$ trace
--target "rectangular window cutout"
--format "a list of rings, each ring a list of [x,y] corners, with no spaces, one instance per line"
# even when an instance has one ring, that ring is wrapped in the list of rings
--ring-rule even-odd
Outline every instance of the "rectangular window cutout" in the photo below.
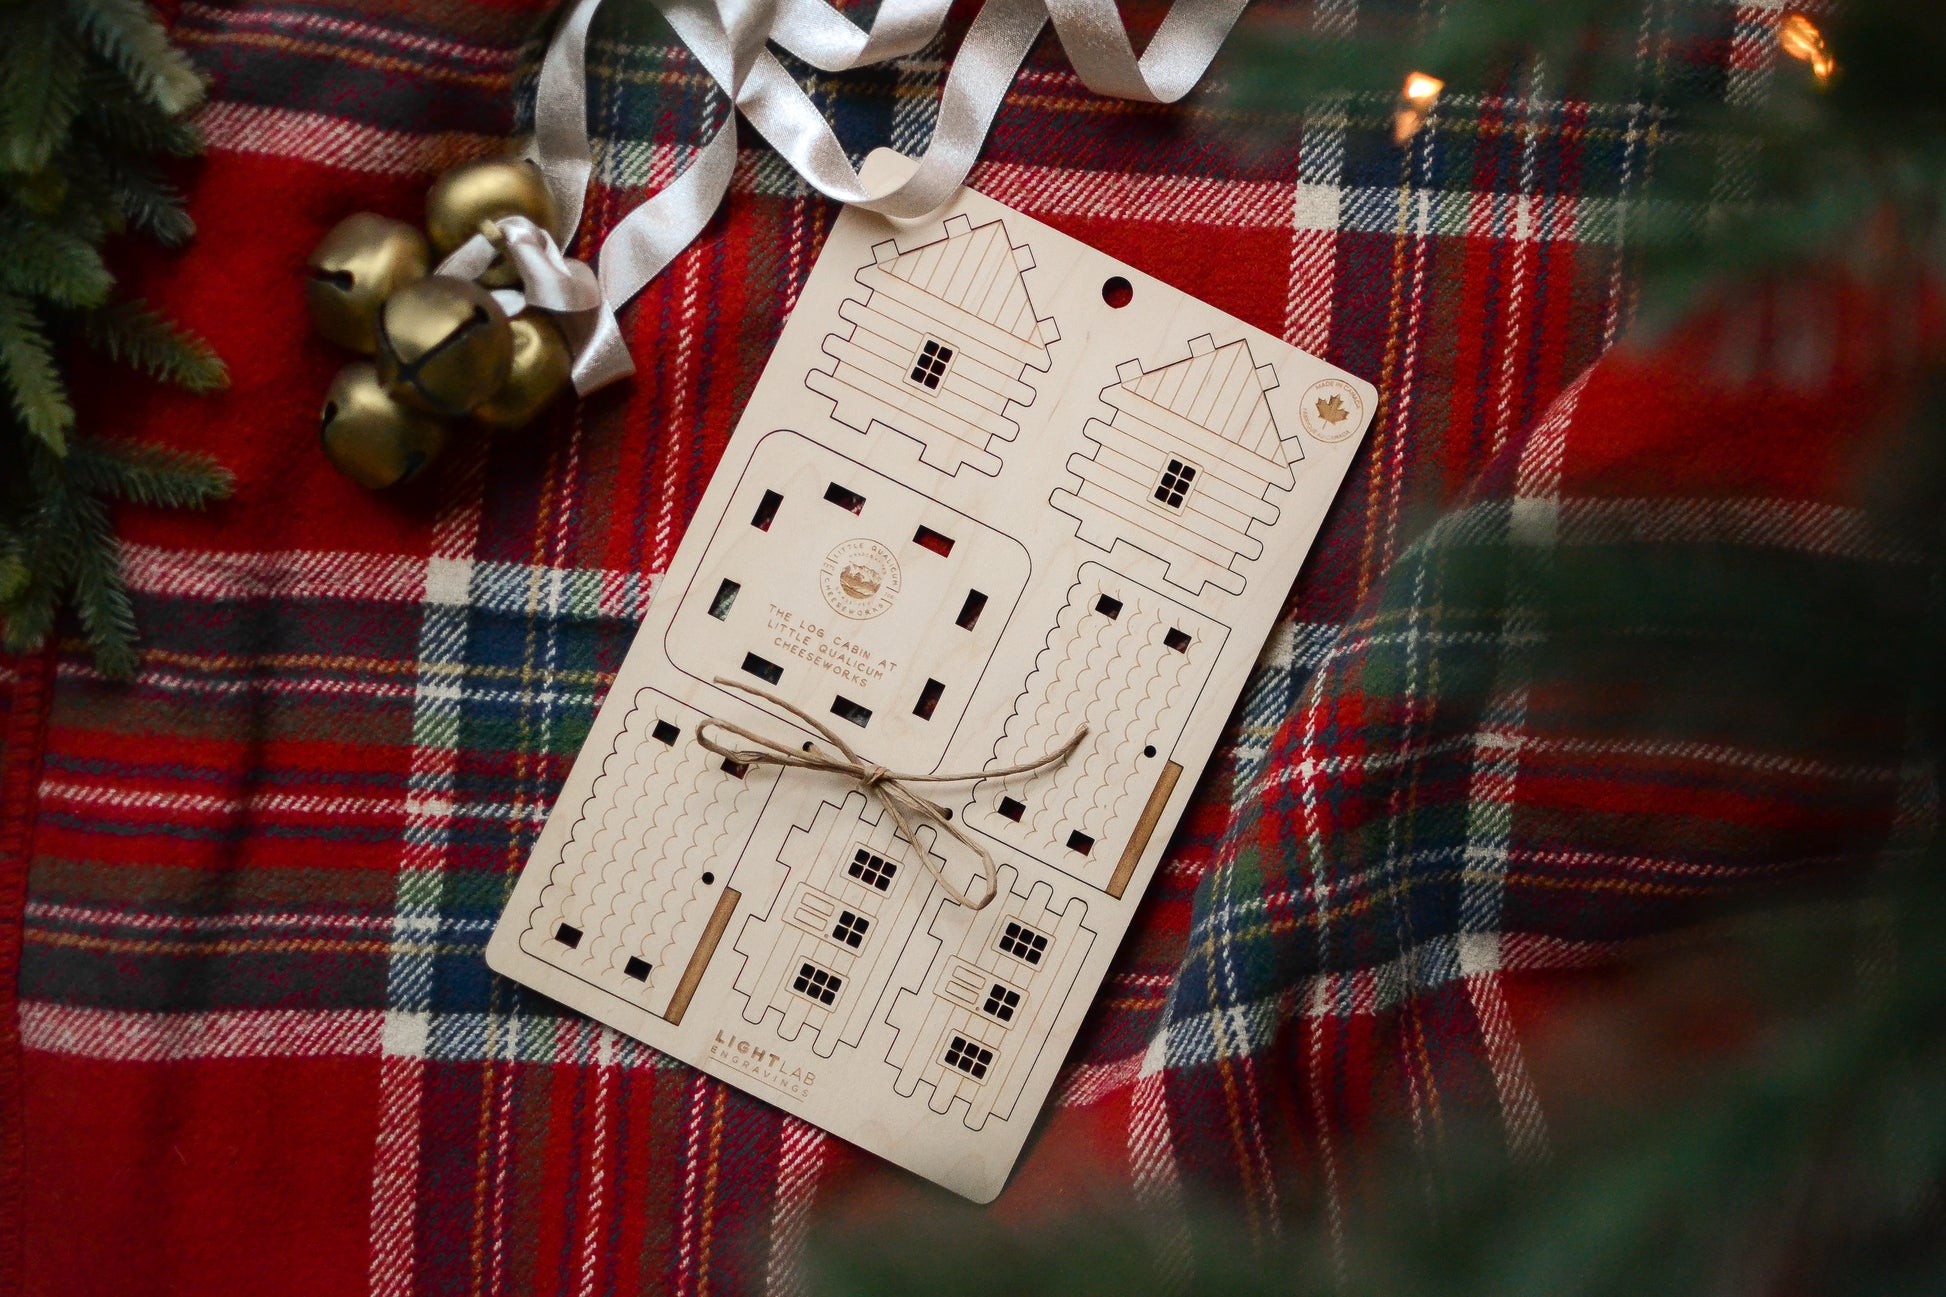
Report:
[[[638,957],[631,956],[627,961],[623,970],[625,975],[639,981],[645,981],[651,970],[651,965]]]
[[[675,725],[665,720],[658,720],[652,732],[654,739],[666,745],[673,745],[680,735],[680,729]]]
[[[766,490],[751,520],[752,526],[760,530],[768,531],[772,525],[782,501],[782,496],[774,491]]]
[[[949,556],[955,544],[954,539],[927,527],[920,526],[914,536],[914,542],[923,548],[942,556]]]
[[[834,1003],[844,984],[843,978],[807,962],[802,964],[793,984],[793,990],[822,1005],[829,1006]]]
[[[943,694],[944,686],[941,682],[929,678],[923,688],[917,703],[914,708],[914,714],[922,719],[931,719]]]
[[[926,339],[916,358],[908,380],[930,391],[937,390],[955,353],[952,348],[933,339]]]
[[[983,1007],[983,1012],[1001,1022],[1008,1022],[1012,1020],[1021,1000],[1020,994],[1000,983],[993,983]]]
[[[961,1071],[976,1081],[984,1080],[993,1061],[994,1052],[959,1035],[954,1035],[943,1061],[947,1066]]]
[[[1179,652],[1186,652],[1192,641],[1190,636],[1185,632],[1177,628],[1172,628],[1165,634],[1164,641],[1167,648]]]
[[[1123,607],[1123,602],[1103,593],[1098,599],[1095,606],[1095,610],[1112,620],[1117,619]]]
[[[1168,463],[1153,493],[1153,499],[1171,509],[1179,511],[1198,473],[1197,467],[1172,457]]]
[[[860,947],[870,926],[870,921],[864,917],[846,909],[842,913],[832,932],[832,939],[855,949]]]
[[[987,596],[977,590],[969,590],[955,623],[961,628],[968,630],[974,629],[987,602]]]
[[[724,579],[714,597],[709,609],[709,614],[719,620],[726,620],[740,592],[740,584],[732,580]]]
[[[861,514],[866,502],[865,497],[834,482],[828,485],[824,499],[855,514]]]
[[[1070,833],[1067,843],[1069,849],[1085,856],[1091,852],[1095,839],[1077,830]]]
[[[872,713],[870,709],[842,696],[836,696],[830,708],[834,714],[862,728],[868,726]]]
[[[848,872],[851,877],[883,892],[888,890],[897,871],[896,864],[860,846],[856,850],[853,860],[848,867]]]
[[[1011,797],[1003,797],[998,808],[1000,816],[1014,822],[1019,822],[1024,814],[1025,804],[1016,799]]]
[[[742,670],[770,684],[777,684],[781,679],[782,667],[753,653],[747,653],[742,664]]]
[[[1045,936],[1015,921],[1008,921],[997,944],[1002,953],[1014,956],[1032,965],[1039,965],[1047,948],[1048,940]]]
[[[748,769],[747,763],[740,762],[724,757],[720,767],[724,772],[738,779],[744,778]]]
[[[555,940],[571,949],[577,947],[583,935],[581,930],[567,923],[561,923],[557,928],[555,935]]]

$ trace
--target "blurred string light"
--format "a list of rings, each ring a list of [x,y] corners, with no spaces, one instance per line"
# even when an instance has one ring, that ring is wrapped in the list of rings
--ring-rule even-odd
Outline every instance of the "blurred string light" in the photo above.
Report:
[[[1414,71],[1406,78],[1394,119],[1394,143],[1402,146],[1415,136],[1423,126],[1445,86],[1442,80],[1425,73]]]
[[[1820,88],[1829,86],[1838,66],[1818,28],[1807,16],[1793,12],[1786,15],[1779,27],[1779,45],[1786,54],[1808,63]]]

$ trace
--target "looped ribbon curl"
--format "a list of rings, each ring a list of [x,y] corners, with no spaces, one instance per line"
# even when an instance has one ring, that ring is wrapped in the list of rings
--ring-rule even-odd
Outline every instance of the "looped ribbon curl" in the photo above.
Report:
[[[993,900],[998,888],[997,866],[991,852],[952,822],[950,810],[908,789],[908,784],[964,782],[1002,778],[1059,767],[1067,761],[1090,732],[1083,724],[1065,743],[1036,759],[1006,767],[959,774],[916,774],[895,772],[861,757],[845,740],[814,717],[773,692],[720,676],[713,683],[741,691],[785,710],[824,737],[838,751],[836,756],[807,741],[797,748],[713,715],[698,725],[697,741],[704,749],[725,760],[744,765],[766,764],[840,775],[857,783],[868,795],[875,796],[888,808],[902,837],[954,902],[979,911]],[[981,862],[984,894],[976,901],[953,884],[916,837],[914,820],[929,822],[974,852]],[[750,749],[730,748],[709,737],[711,728],[723,730],[757,746]]]
[[[531,305],[553,313],[575,358],[572,375],[577,392],[583,395],[635,371],[612,307],[606,298],[594,271],[581,261],[566,258],[550,233],[522,216],[508,216],[490,222],[441,262],[436,273],[472,280],[484,273],[503,254],[519,275],[522,289],[492,289],[492,295],[510,318]]]
[[[951,0],[884,0],[869,31],[861,28],[822,0],[653,0],[678,35],[735,106],[719,130],[674,180],[623,218],[609,234],[598,255],[598,284],[607,309],[590,313],[576,349],[575,382],[583,394],[634,370],[612,316],[698,236],[728,190],[736,162],[738,110],[810,185],[833,199],[899,218],[919,218],[943,205],[965,180],[1019,66],[1050,19],[1082,82],[1097,93],[1144,102],[1174,103],[1196,85],[1249,0],[1177,0],[1138,59],[1113,0],[987,0],[972,21],[946,80],[934,136],[909,177],[873,188],[866,185],[819,110],[770,49],[772,43],[825,72],[840,72],[911,54],[931,42],[945,20]],[[563,247],[573,242],[594,162],[588,127],[586,69],[589,27],[603,0],[572,0],[552,39],[538,79],[535,132],[528,154],[542,169],[562,215],[553,235]]]

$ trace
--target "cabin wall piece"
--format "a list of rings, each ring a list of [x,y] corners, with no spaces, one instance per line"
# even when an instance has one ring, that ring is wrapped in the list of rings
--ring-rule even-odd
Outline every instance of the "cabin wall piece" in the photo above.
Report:
[[[1263,536],[1281,516],[1272,492],[1287,493],[1296,485],[1292,466],[1304,457],[1298,440],[1281,436],[1265,395],[1279,386],[1273,366],[1257,364],[1243,338],[1216,347],[1211,334],[1191,339],[1188,356],[1149,371],[1132,359],[1117,367],[1118,382],[1102,390],[1101,400],[1114,410],[1110,419],[1090,418],[1082,429],[1094,449],[1073,454],[1066,465],[1080,485],[1054,490],[1049,503],[1077,519],[1079,538],[1105,551],[1124,543],[1163,561],[1165,580],[1194,594],[1211,584],[1235,596],[1246,590],[1245,567],[1263,556]]]
[[[807,373],[806,386],[833,401],[833,419],[862,433],[878,422],[921,443],[921,462],[953,475],[965,464],[992,477],[1002,465],[993,446],[1016,439],[1020,428],[1011,411],[1034,404],[1037,382],[1051,367],[1049,348],[1061,336],[1053,319],[1037,317],[1023,276],[1036,265],[1030,247],[1012,244],[1001,220],[974,226],[964,215],[944,221],[944,237],[901,252],[894,239],[875,245],[873,262],[857,271],[856,282],[868,290],[864,298],[846,298],[839,311],[851,329],[826,336],[822,350],[833,364]]]
[[[829,1058],[840,1044],[856,1047],[892,979],[902,951],[937,883],[916,855],[923,848],[941,868],[946,859],[931,850],[937,835],[929,825],[918,829],[920,848],[909,847],[881,806],[852,791],[839,803],[824,800],[808,823],[791,827],[777,858],[789,871],[781,902],[767,917],[748,918],[734,947],[746,960],[734,985],[746,1001],[742,1017],[753,1025],[772,1015],[779,1039],[795,1042],[808,1031],[814,1053]]]
[[[692,955],[702,942],[728,889],[731,871],[778,779],[775,767],[753,768],[735,775],[694,739],[703,713],[653,688],[639,689],[598,775],[577,809],[571,831],[520,933],[520,948],[550,965],[659,1016],[669,1016]]]
[[[1090,731],[1082,746],[1061,768],[1029,779],[986,779],[972,786],[961,810],[961,823],[1012,851],[1023,853],[1103,891],[1119,897],[1155,819],[1146,814],[1163,779],[1174,789],[1175,743],[1228,639],[1228,627],[1103,565],[1092,561],[1082,565],[1001,730],[989,768],[1011,766],[1049,749],[1084,723]]]
[[[697,576],[680,598],[666,638],[669,660],[706,686],[721,675],[767,690],[876,749],[896,748],[923,769],[939,762],[994,654],[1031,572],[1028,552],[1019,540],[792,431],[776,431],[762,438],[730,501],[712,524],[695,524],[708,543]],[[760,700],[782,725],[801,731],[801,721]]]
[[[1040,880],[1021,893],[1018,868],[1008,863],[999,869],[999,893],[985,909],[972,912],[943,898],[929,932],[942,946],[921,992],[903,994],[890,1015],[899,1032],[889,1059],[898,1068],[895,1091],[912,1096],[921,1086],[930,1087],[929,1108],[943,1115],[963,1101],[965,1125],[977,1131],[991,1118],[1007,1121],[1069,995],[1096,934],[1084,925],[1088,906],[1080,897],[1070,897],[1057,910],[1051,885]]]

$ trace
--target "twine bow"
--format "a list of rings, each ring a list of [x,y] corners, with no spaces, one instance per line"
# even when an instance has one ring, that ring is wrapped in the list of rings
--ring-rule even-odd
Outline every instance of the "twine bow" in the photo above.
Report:
[[[944,774],[899,773],[864,759],[839,736],[813,716],[770,691],[719,676],[713,683],[745,692],[784,709],[825,738],[841,755],[831,755],[807,741],[797,748],[713,715],[699,725],[696,739],[703,748],[725,760],[745,765],[765,764],[836,774],[854,781],[869,796],[876,796],[889,810],[900,833],[953,901],[979,911],[993,900],[998,886],[996,861],[988,850],[952,822],[950,810],[913,792],[907,784],[962,782],[1001,778],[1059,767],[1067,761],[1090,731],[1084,724],[1063,744],[1036,759],[1011,766],[968,773]],[[986,893],[976,902],[955,886],[916,839],[913,819],[927,821],[974,852],[981,861]],[[732,749],[708,737],[712,726],[759,746],[753,749]]]

